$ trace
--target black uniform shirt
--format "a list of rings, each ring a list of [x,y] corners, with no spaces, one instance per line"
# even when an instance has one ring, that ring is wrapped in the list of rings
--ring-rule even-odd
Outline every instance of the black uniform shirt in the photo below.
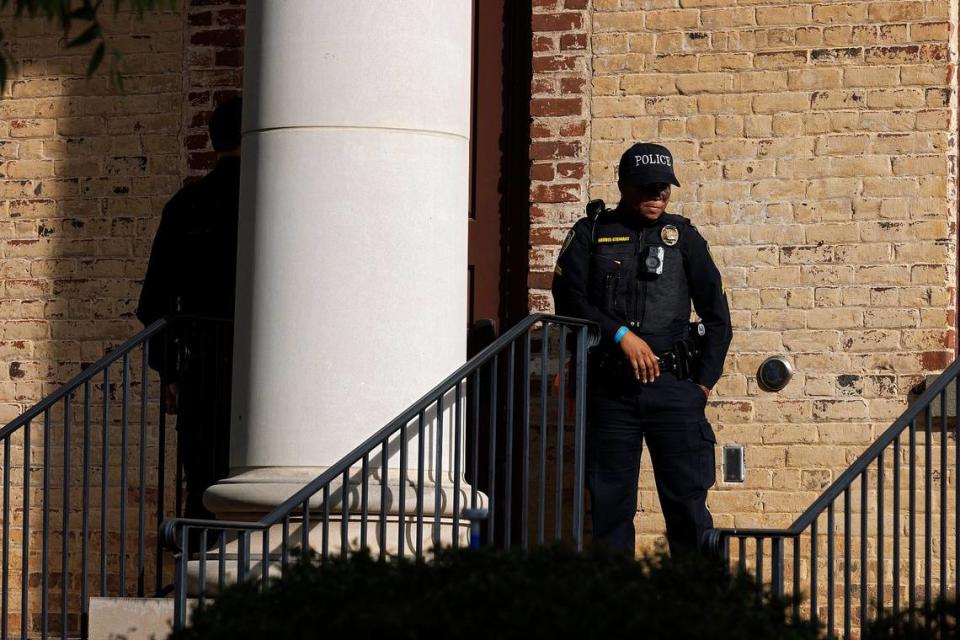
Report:
[[[235,157],[220,158],[214,169],[200,180],[184,187],[165,205],[153,245],[137,309],[137,317],[146,325],[174,312],[207,317],[233,319],[234,312],[237,254],[237,231],[239,200],[240,159]],[[163,369],[161,350],[151,347],[151,366],[158,370]]]
[[[613,212],[600,215],[595,222],[586,217],[578,221],[568,235],[558,259],[553,284],[557,313],[596,321],[601,327],[601,348],[619,351],[613,340],[620,327],[625,326],[646,341],[656,354],[669,350],[675,341],[686,334],[691,302],[707,330],[696,382],[712,389],[720,377],[732,334],[729,310],[720,275],[703,237],[686,217],[665,213],[652,223],[619,208]],[[662,273],[655,276],[644,272],[642,260],[653,246],[663,250]]]

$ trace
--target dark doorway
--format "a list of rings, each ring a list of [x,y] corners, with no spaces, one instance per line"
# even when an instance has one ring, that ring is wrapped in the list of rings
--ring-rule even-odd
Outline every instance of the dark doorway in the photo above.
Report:
[[[468,267],[469,286],[468,321],[470,326],[481,320],[493,321],[498,333],[527,314],[529,164],[529,113],[531,70],[531,3],[527,0],[474,0],[472,113]]]

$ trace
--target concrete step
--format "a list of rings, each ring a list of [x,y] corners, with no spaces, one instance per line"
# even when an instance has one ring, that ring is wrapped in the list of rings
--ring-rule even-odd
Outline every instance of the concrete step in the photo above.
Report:
[[[147,598],[91,597],[89,603],[89,640],[163,640],[171,633],[174,610],[174,602],[172,598]],[[197,601],[190,598],[187,602],[188,611],[192,611]]]

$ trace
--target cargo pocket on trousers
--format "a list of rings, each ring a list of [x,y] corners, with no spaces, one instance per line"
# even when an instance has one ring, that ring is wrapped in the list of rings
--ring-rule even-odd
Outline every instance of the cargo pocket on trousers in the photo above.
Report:
[[[700,473],[704,490],[708,489],[714,485],[716,481],[716,465],[715,448],[717,440],[711,425],[708,421],[702,420],[699,425],[701,441],[700,464]]]

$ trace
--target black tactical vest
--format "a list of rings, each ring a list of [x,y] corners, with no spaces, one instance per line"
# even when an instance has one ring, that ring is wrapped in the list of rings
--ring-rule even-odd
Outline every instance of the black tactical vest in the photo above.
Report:
[[[591,303],[606,310],[615,317],[624,318],[624,324],[639,334],[661,334],[683,332],[690,317],[690,298],[681,248],[683,234],[687,227],[686,219],[665,213],[654,223],[646,225],[628,219],[617,211],[599,216],[594,226],[588,288]],[[655,275],[646,272],[641,263],[651,247],[663,247],[662,273]]]

